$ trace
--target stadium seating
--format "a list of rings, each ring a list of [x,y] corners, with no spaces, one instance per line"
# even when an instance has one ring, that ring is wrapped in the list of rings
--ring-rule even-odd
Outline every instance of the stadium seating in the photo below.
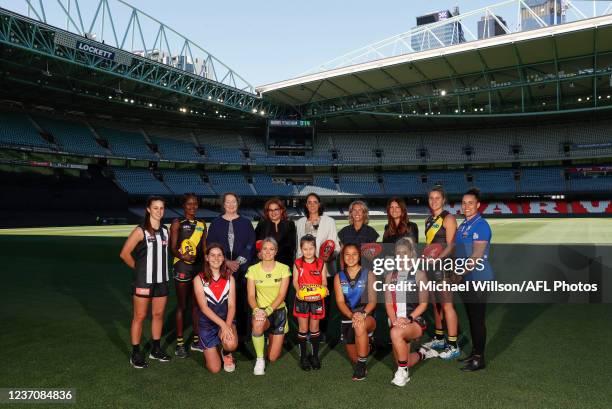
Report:
[[[428,189],[438,185],[442,186],[447,193],[452,194],[460,194],[468,190],[469,186],[467,182],[465,173],[462,171],[449,171],[447,172],[428,172],[427,177],[427,185]]]
[[[607,193],[612,192],[612,175],[593,176],[589,177],[588,176],[582,177],[578,176],[570,178],[570,190],[574,192],[605,192]]]
[[[553,193],[564,192],[567,190],[563,175],[563,171],[561,168],[554,167],[550,168],[531,168],[523,169],[521,173],[520,186],[521,192],[527,193],[548,192]]]
[[[339,182],[340,189],[342,193],[351,194],[376,195],[380,195],[383,193],[381,189],[380,183],[378,183],[376,176],[369,174],[348,174],[344,175],[340,175]]]
[[[246,160],[241,151],[236,149],[227,148],[223,148],[215,145],[210,145],[206,144],[208,145],[204,145],[206,151],[206,155],[209,162],[217,163],[234,164],[246,164]]]
[[[151,142],[157,145],[159,153],[162,159],[172,161],[203,162],[204,158],[198,153],[194,145],[187,137],[179,139],[180,138],[166,138],[158,136],[151,136]]]
[[[484,192],[493,194],[512,193],[516,192],[516,182],[514,179],[514,171],[510,169],[506,169],[502,170],[482,170],[469,172],[473,175],[473,185],[479,188]]]
[[[390,172],[383,175],[385,193],[389,195],[396,195],[400,196],[410,194],[420,195],[425,194],[427,186],[421,181],[421,174],[414,172],[398,173],[400,172]]]
[[[276,196],[284,196],[293,195],[294,191],[293,186],[289,185],[278,180],[273,179],[270,175],[264,174],[253,174],[253,184],[256,190],[259,195]]]
[[[208,176],[212,187],[217,194],[222,194],[226,192],[233,192],[239,195],[252,196],[256,194],[249,185],[244,175],[240,173],[231,173],[227,172],[223,173],[219,172],[209,172]]]
[[[103,127],[95,127],[98,134],[108,142],[109,148],[113,154],[119,157],[131,158],[145,160],[155,161],[160,159],[148,148],[143,135],[135,132],[114,129]]]
[[[148,170],[142,169],[128,169],[114,168],[113,171],[116,182],[122,189],[131,194],[138,195],[169,195],[173,193]]]
[[[32,148],[41,148],[49,150],[54,150],[53,145],[41,137],[29,119],[25,114],[6,112],[0,112],[0,144],[9,147]]]
[[[72,153],[84,155],[103,156],[107,156],[107,151],[97,143],[94,136],[89,128],[83,123],[43,117],[35,117],[33,118],[40,127],[52,135],[55,142],[62,151]]]
[[[198,172],[193,171],[163,170],[161,170],[164,180],[164,182],[172,192],[178,195],[186,193],[194,193],[198,195],[212,196],[216,195],[209,185],[204,182]]]

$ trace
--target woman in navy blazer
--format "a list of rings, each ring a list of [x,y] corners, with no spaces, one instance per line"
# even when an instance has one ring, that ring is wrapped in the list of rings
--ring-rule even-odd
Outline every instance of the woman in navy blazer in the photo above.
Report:
[[[236,282],[236,321],[239,335],[245,335],[248,328],[248,307],[246,303],[246,283],[245,274],[252,261],[255,251],[255,232],[250,220],[238,214],[240,199],[238,195],[229,191],[222,196],[223,214],[214,219],[209,226],[206,244],[217,243],[223,247],[226,255],[226,265],[233,275]]]

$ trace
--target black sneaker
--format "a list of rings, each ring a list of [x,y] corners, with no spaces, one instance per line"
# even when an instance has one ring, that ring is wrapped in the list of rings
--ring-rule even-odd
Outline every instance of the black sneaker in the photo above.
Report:
[[[130,359],[130,362],[133,367],[139,369],[147,368],[148,364],[145,359],[142,353],[140,351],[138,352],[133,352]]]
[[[367,367],[366,362],[364,362],[358,361],[355,367],[355,369],[352,378],[353,381],[360,381],[365,379],[367,375]]]
[[[300,365],[301,369],[305,371],[309,371],[311,368],[311,364],[308,358],[309,357],[305,355],[300,357]]]
[[[151,350],[150,355],[149,353],[149,358],[157,360],[161,362],[169,362],[171,358],[161,349],[157,349],[159,350]]]
[[[310,355],[309,358],[312,369],[317,370],[321,369],[321,363],[319,357],[315,355]]]
[[[189,354],[188,353],[184,345],[177,345],[175,351],[175,355],[179,358],[187,358]]]
[[[200,346],[200,344],[199,340],[194,340],[191,344],[190,348],[192,352],[193,351],[202,352],[205,350]]]

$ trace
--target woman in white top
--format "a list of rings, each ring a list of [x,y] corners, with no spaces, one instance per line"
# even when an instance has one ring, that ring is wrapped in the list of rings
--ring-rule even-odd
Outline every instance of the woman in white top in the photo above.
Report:
[[[329,262],[338,254],[340,249],[335,220],[330,217],[323,214],[323,207],[321,203],[320,198],[316,193],[310,193],[306,198],[305,210],[306,216],[305,216],[296,221],[296,259],[302,256],[299,244],[300,239],[308,233],[316,238],[316,254],[318,255],[322,244],[328,240],[332,240],[335,244],[334,255],[327,260],[328,268],[329,273]]]

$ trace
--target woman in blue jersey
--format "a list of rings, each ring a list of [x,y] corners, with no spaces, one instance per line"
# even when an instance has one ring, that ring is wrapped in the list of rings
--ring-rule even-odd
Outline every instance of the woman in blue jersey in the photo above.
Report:
[[[376,296],[373,284],[375,280],[374,274],[366,268],[361,266],[361,250],[356,244],[347,244],[342,248],[341,255],[345,267],[334,278],[334,284],[337,307],[343,316],[341,327],[341,333],[342,339],[345,344],[348,356],[355,365],[354,373],[352,379],[356,381],[365,379],[367,374],[367,357],[369,353],[369,335],[376,329],[376,322],[372,314],[376,307]]]
[[[488,223],[479,212],[480,202],[480,191],[474,187],[463,195],[461,207],[465,218],[458,228],[455,238],[456,249],[455,253],[457,260],[472,260],[466,267],[466,271],[463,277],[464,282],[477,281],[489,281],[493,279],[493,272],[488,259],[492,233]],[[470,286],[468,291],[462,294],[463,300],[470,324],[470,330],[472,342],[472,354],[461,361],[467,364],[460,369],[467,372],[476,371],[485,368],[486,321],[485,321],[487,293],[483,291],[477,291]],[[469,270],[469,266],[474,267]]]
[[[234,318],[236,309],[235,305],[236,299],[235,280],[225,265],[225,257],[223,249],[219,244],[211,243],[206,250],[204,269],[194,280],[194,292],[200,310],[199,317],[199,340],[203,353],[206,366],[211,373],[218,373],[221,369],[221,359],[223,363],[223,369],[227,372],[234,372],[235,364],[231,352],[236,350],[238,339]],[[217,349],[221,346],[221,356]]]

